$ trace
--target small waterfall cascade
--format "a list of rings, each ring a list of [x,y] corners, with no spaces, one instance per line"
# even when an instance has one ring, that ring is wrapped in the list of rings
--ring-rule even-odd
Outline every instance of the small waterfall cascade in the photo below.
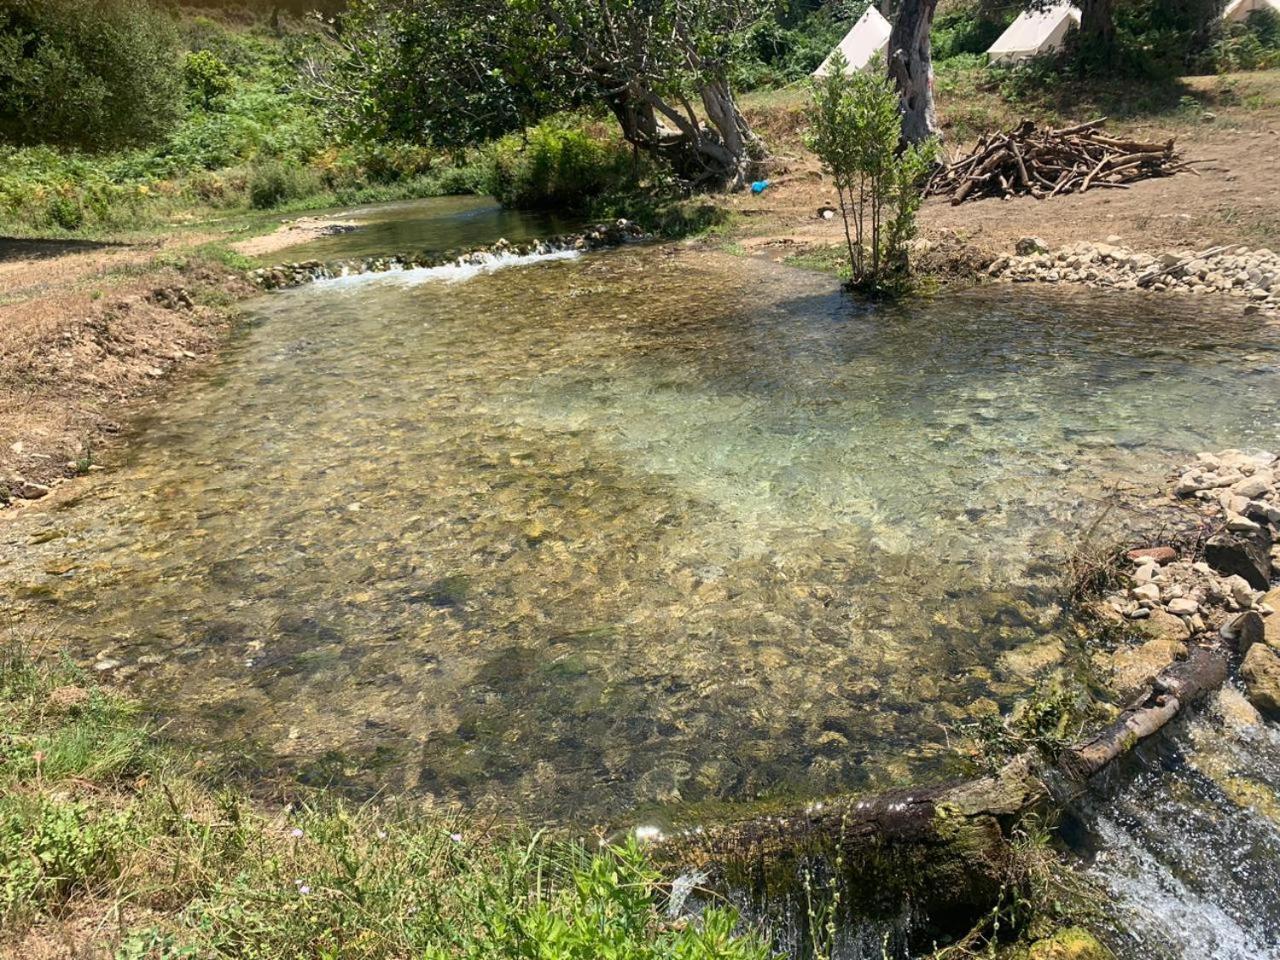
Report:
[[[1116,929],[1113,946],[1122,960],[1275,960],[1280,957],[1280,725],[1260,719],[1236,689],[1227,686],[1209,705],[1141,755],[1079,804],[1065,830],[1087,862],[1086,873],[1107,893]]]

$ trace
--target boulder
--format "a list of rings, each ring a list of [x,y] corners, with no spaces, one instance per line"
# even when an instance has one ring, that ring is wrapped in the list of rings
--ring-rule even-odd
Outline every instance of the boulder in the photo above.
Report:
[[[1264,642],[1265,636],[1265,628],[1263,619],[1260,614],[1255,611],[1249,611],[1232,620],[1228,628],[1228,633],[1230,638],[1234,643],[1237,653],[1242,656],[1247,655],[1249,649],[1255,644]]]
[[[1246,654],[1240,673],[1248,699],[1262,714],[1274,719],[1280,719],[1280,652],[1265,644],[1254,644]]]
[[[1028,960],[1114,960],[1114,954],[1091,933],[1082,927],[1071,927],[1059,930],[1049,937],[1041,939],[1032,944],[1027,954]]]
[[[1225,532],[1214,536],[1207,541],[1204,552],[1206,561],[1216,570],[1227,576],[1240,575],[1253,589],[1262,590],[1268,589],[1270,577],[1269,537],[1264,534],[1247,535]]]
[[[1180,617],[1159,609],[1152,611],[1148,618],[1136,624],[1136,629],[1148,637],[1155,639],[1171,639],[1177,641],[1185,640],[1191,635],[1187,623]]]
[[[1148,683],[1160,672],[1187,654],[1186,643],[1171,637],[1159,637],[1145,642],[1135,647],[1124,647],[1116,651],[1111,659],[1112,684],[1118,694],[1124,695],[1137,691]]]
[[[1269,592],[1262,601],[1264,605],[1270,607],[1274,612],[1263,618],[1264,632],[1262,640],[1269,646],[1280,651],[1280,587]]]
[[[1038,237],[1023,237],[1016,242],[1015,251],[1019,256],[1031,256],[1037,254],[1048,253],[1049,249],[1048,244],[1042,239]]]
[[[1233,485],[1231,489],[1236,494],[1249,500],[1253,500],[1272,492],[1273,488],[1270,482],[1264,477],[1255,475],[1247,478]]]
[[[1196,615],[1199,609],[1198,603],[1193,598],[1179,597],[1170,600],[1167,607],[1169,613],[1180,617],[1188,617]]]
[[[1140,602],[1145,601],[1154,604],[1159,603],[1161,598],[1159,586],[1153,583],[1145,583],[1131,589],[1131,593],[1132,597]]]

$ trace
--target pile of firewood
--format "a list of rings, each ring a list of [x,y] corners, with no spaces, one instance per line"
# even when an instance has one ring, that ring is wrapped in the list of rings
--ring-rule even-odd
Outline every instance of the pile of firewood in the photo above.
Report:
[[[941,166],[926,186],[926,195],[950,195],[953,205],[974,198],[1030,195],[1039,199],[1100,188],[1126,189],[1130,181],[1170,175],[1190,166],[1175,155],[1173,138],[1160,144],[1108,137],[1099,130],[1105,122],[1104,118],[1060,130],[1043,129],[1026,119],[1015,130],[985,136],[967,157]]]

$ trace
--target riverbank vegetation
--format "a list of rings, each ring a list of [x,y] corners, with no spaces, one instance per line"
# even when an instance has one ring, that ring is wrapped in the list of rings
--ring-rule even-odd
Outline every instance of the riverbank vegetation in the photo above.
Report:
[[[729,909],[714,905],[696,917],[672,916],[672,891],[633,843],[607,848],[516,827],[497,827],[455,815],[396,807],[352,807],[318,793],[290,806],[269,807],[216,780],[188,757],[165,746],[135,705],[66,666],[38,664],[13,644],[0,648],[0,950],[30,957],[69,938],[117,957],[424,958],[671,958],[675,960],[765,960],[771,952]]]
[[[169,6],[156,0],[16,0],[0,14],[0,229],[15,236],[114,236],[205,223],[248,210],[294,210],[451,193],[493,193],[514,206],[573,205],[597,216],[613,215],[625,204],[677,198],[693,187],[740,184],[770,170],[769,117],[739,106],[743,91],[784,88],[807,77],[866,5],[795,0],[782,8],[725,1],[660,5],[688,35],[640,20],[620,45],[577,5],[542,2],[520,13],[475,17],[473,4],[400,5],[387,0],[361,0],[325,19]],[[1013,69],[988,67],[981,54],[1015,12],[980,0],[943,3],[932,28],[938,94],[949,134],[966,138],[1021,111],[1093,103],[1087,58],[1072,48]],[[1280,22],[1263,12],[1243,24],[1213,24],[1201,17],[1210,0],[1173,10],[1147,0],[1117,7],[1114,40],[1121,72],[1136,79],[1123,92],[1151,85],[1150,108],[1177,110],[1183,102],[1169,77],[1181,72],[1263,68],[1280,58]]]
[[[836,188],[848,255],[851,288],[878,295],[897,293],[910,285],[908,244],[916,235],[916,215],[922,199],[922,185],[936,157],[936,143],[930,140],[900,148],[902,125],[895,88],[879,71],[850,73],[843,55],[837,52],[828,73],[813,81],[809,144]]]

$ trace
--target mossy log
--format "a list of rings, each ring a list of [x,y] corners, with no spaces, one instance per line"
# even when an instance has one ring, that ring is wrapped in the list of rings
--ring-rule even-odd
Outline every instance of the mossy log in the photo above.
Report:
[[[907,899],[946,924],[939,911],[958,919],[993,902],[1008,877],[1013,855],[1008,840],[1010,827],[1024,814],[1053,805],[1054,799],[1078,791],[1092,777],[1160,731],[1186,707],[1223,683],[1227,675],[1227,655],[1223,651],[1201,647],[1159,674],[1145,693],[1103,730],[1051,760],[1031,750],[1006,763],[995,775],[919,789],[898,790],[868,797],[843,796],[783,814],[747,820],[667,837],[654,848],[655,857],[671,866],[709,870],[733,886],[771,895],[795,884],[798,862],[840,862],[865,910],[880,902],[890,911]]]

